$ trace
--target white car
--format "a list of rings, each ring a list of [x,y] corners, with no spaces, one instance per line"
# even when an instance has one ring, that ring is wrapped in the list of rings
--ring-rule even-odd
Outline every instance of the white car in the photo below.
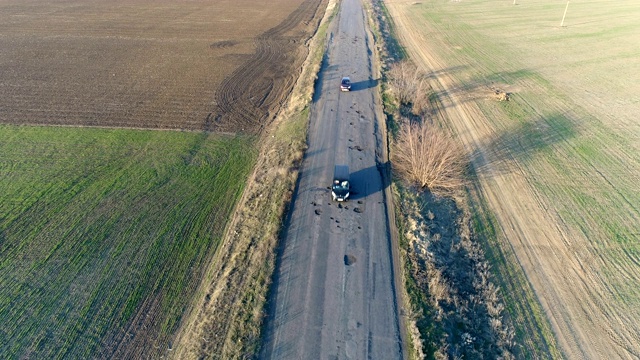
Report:
[[[349,77],[343,77],[341,81],[341,85],[340,87],[341,91],[350,91],[351,89],[351,82]]]

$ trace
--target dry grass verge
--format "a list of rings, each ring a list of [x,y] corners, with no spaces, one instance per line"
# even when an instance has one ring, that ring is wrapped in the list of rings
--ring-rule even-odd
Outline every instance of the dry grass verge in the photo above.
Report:
[[[399,202],[402,214],[400,222],[402,251],[405,259],[406,284],[412,304],[412,319],[415,325],[414,340],[421,346],[416,349],[419,358],[451,359],[462,358],[477,359],[482,358],[499,359],[511,359],[518,355],[519,348],[515,342],[515,331],[504,313],[505,307],[498,287],[494,285],[490,269],[480,244],[471,232],[471,217],[468,211],[459,207],[460,201],[396,185],[396,198]]]
[[[310,51],[298,81],[285,107],[269,130],[265,132],[259,159],[228,229],[222,247],[214,260],[196,297],[199,301],[193,306],[177,337],[175,350],[168,352],[169,357],[180,359],[205,358],[237,359],[255,357],[259,350],[260,335],[263,319],[263,312],[275,262],[275,251],[283,215],[290,200],[298,173],[298,166],[304,153],[308,114],[308,105],[312,97],[316,76],[320,68],[325,42],[327,24],[335,13],[336,0],[328,0],[326,10],[318,30],[309,43]]]

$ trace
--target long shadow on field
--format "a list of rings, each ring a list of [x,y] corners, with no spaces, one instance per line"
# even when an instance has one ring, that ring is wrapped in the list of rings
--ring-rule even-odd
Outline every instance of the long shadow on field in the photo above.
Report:
[[[314,92],[312,98],[312,103],[316,103],[320,98],[322,94],[322,85],[325,79],[325,75],[329,69],[334,70],[335,65],[329,66],[328,63],[328,55],[326,51],[321,62],[321,67],[317,75],[317,78],[314,85]]]
[[[451,74],[458,73],[468,68],[469,68],[469,66],[463,65],[456,65],[458,66],[453,66],[435,71],[430,71],[427,75],[427,77],[436,79],[436,77],[446,74]]]
[[[552,153],[555,144],[574,138],[578,132],[575,122],[565,114],[555,114],[548,116],[522,122],[511,127],[500,133],[487,137],[477,144],[471,155],[471,160],[477,172],[488,174],[498,174],[508,172],[513,161],[526,164],[531,159],[541,153],[547,152]]]

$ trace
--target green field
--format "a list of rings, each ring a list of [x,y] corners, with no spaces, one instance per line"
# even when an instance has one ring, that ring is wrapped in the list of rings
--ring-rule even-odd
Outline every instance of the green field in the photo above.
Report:
[[[640,7],[632,0],[613,1],[599,0],[571,1],[567,9],[567,1],[526,0],[413,1],[399,6],[432,55],[441,61],[437,70],[447,78],[457,106],[464,109],[473,121],[457,124],[460,136],[471,153],[478,154],[482,149],[483,158],[475,158],[476,181],[483,187],[473,207],[485,221],[478,224],[477,231],[497,240],[504,252],[495,251],[493,259],[502,257],[522,268],[531,287],[513,280],[513,272],[496,260],[494,265],[510,309],[515,322],[527,322],[531,330],[518,333],[520,342],[527,344],[543,320],[527,321],[518,319],[544,314],[550,321],[552,333],[541,328],[540,333],[556,336],[562,356],[569,358],[635,358],[640,356],[640,291],[637,285],[640,271],[640,124],[637,120],[640,97]],[[511,93],[510,101],[497,102],[492,95],[495,88]],[[519,297],[520,288],[530,294]],[[567,12],[563,27],[561,21],[566,8]]]
[[[0,126],[0,290],[0,358],[89,358],[138,353],[150,356],[165,351],[207,263],[219,242],[231,211],[243,188],[256,156],[252,138],[188,132],[46,127]]]
[[[560,24],[566,5],[565,1],[508,1],[498,2],[485,0],[465,2],[436,1],[416,6],[416,21],[427,21],[442,34],[441,56],[447,59],[452,74],[467,91],[479,93],[495,87],[513,91],[513,101],[501,103],[481,101],[479,105],[498,134],[489,144],[495,162],[515,160],[522,165],[530,184],[543,196],[542,200],[578,236],[588,239],[589,246],[609,254],[602,275],[629,301],[640,305],[640,294],[620,273],[606,268],[611,267],[633,272],[640,257],[640,182],[640,125],[637,120],[640,86],[640,24],[640,9],[634,1],[611,1],[598,0],[570,3],[563,28]]]

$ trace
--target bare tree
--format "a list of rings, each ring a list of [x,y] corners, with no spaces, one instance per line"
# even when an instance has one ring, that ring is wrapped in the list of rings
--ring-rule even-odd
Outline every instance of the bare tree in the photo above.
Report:
[[[463,149],[448,136],[445,132],[433,125],[404,122],[401,126],[392,155],[394,166],[401,176],[410,181],[418,184],[435,192],[446,192],[460,187],[463,183],[463,178],[466,162]]]
[[[390,89],[400,103],[406,105],[412,102],[416,93],[416,82],[418,81],[419,75],[417,68],[410,61],[402,61],[392,65],[389,71]]]
[[[389,71],[389,83],[391,92],[402,106],[411,106],[413,114],[420,115],[428,109],[430,95],[432,92],[425,75],[411,62],[405,60],[392,65]]]

